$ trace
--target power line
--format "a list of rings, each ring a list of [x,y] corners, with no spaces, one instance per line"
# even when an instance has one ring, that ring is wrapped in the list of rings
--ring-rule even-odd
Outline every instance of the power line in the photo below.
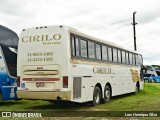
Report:
[[[106,27],[109,26],[123,22],[127,21],[133,18],[130,18],[116,22],[110,24],[97,27],[93,27],[85,31],[89,31],[97,29],[101,29]]]
[[[110,29],[110,31],[101,33],[102,34],[98,34],[95,36],[97,36],[108,33],[118,30],[127,26],[131,24],[129,23],[130,24],[126,24],[117,28],[113,29]]]

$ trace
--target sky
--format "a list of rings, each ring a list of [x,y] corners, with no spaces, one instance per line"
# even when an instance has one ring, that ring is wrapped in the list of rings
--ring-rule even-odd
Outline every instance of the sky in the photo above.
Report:
[[[0,24],[9,28],[16,32],[19,36],[22,29],[32,27],[51,25],[66,25],[73,28],[77,29],[82,32],[91,36],[116,43],[130,50],[134,50],[133,25],[130,23],[133,23],[133,12],[136,11],[135,18],[136,23],[137,23],[136,27],[136,31],[137,51],[143,55],[144,63],[148,65],[155,64],[160,64],[160,10],[160,0],[4,0],[0,2]]]

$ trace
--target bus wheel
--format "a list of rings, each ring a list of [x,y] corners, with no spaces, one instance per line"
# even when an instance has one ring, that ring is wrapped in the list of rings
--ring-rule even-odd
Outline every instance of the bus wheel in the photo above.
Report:
[[[99,88],[99,87],[96,86],[94,89],[93,96],[93,105],[96,106],[100,104],[101,98],[101,92]]]
[[[104,96],[103,103],[104,103],[108,102],[111,98],[111,91],[109,86],[107,84],[104,89]]]
[[[139,84],[137,83],[135,87],[135,93],[136,95],[139,91]]]
[[[0,90],[0,101],[2,101],[2,92]]]

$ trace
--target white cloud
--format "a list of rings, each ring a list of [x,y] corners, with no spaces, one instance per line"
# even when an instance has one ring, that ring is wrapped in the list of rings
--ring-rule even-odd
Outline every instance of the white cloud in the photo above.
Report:
[[[151,63],[156,64],[160,64],[159,44],[160,18],[160,11],[159,13],[160,5],[160,1],[158,0],[114,0],[70,0],[37,0],[15,0],[4,0],[6,1],[1,1],[0,6],[0,24],[8,27],[17,32],[18,36],[21,30],[28,27],[63,24],[76,28],[84,32],[94,36],[114,42],[132,50],[133,50],[133,29],[131,24],[132,22],[132,15],[135,10],[137,11],[136,18],[137,26],[136,24],[137,42],[137,48],[140,53],[144,56],[145,60],[145,64]],[[90,31],[86,31],[94,27],[98,27],[100,26],[106,26],[102,29],[97,29]],[[129,18],[131,19],[127,21],[112,25],[110,24]],[[129,25],[119,29],[116,29],[126,24]]]

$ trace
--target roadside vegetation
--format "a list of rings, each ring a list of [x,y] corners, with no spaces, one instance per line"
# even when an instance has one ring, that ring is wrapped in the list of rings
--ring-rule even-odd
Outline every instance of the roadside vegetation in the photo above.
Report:
[[[65,102],[55,103],[50,101],[34,100],[30,100],[10,101],[6,101],[0,102],[0,111],[34,111],[46,112],[47,114],[47,110],[49,112],[66,111],[160,111],[160,84],[156,83],[145,83],[144,88],[145,89],[141,91],[135,95],[133,93],[131,94],[123,95],[115,97],[112,98],[111,101],[105,104],[102,104],[98,106],[93,107],[92,105],[88,103],[78,104],[79,103]]]

